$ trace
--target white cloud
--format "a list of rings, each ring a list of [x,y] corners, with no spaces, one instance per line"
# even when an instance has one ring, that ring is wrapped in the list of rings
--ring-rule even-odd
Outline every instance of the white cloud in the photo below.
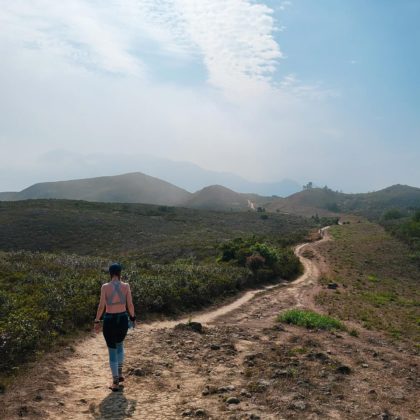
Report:
[[[13,34],[13,38],[19,40],[22,46],[65,57],[74,63],[101,70],[128,75],[138,75],[145,72],[144,63],[140,58],[150,47],[151,41],[155,47],[154,53],[168,53],[174,58],[187,57],[201,58],[207,70],[209,83],[213,86],[229,91],[257,90],[267,86],[282,54],[273,36],[275,28],[271,9],[267,6],[246,0],[127,0],[123,1],[75,0],[68,2],[58,2],[50,0],[17,0],[0,6],[0,20],[4,33]]]
[[[322,83],[312,84],[306,84],[302,81],[298,79],[294,73],[290,73],[283,77],[278,86],[278,87],[282,92],[287,93],[292,97],[304,99],[311,99],[315,101],[321,101],[326,99],[340,96],[340,92],[338,90],[330,89],[323,87]]]
[[[275,28],[271,9],[263,4],[258,4],[245,0],[164,0],[160,2],[149,0],[140,0],[141,5],[145,13],[146,20],[154,22],[168,31],[174,42],[190,48],[192,52],[201,56],[208,72],[208,79],[211,85],[229,91],[236,91],[246,89],[255,90],[263,87],[270,83],[271,77],[276,68],[277,60],[283,56],[273,36]]]
[[[279,8],[280,10],[284,10],[292,5],[292,3],[293,2],[289,1],[286,0],[281,2]]]
[[[61,56],[73,63],[109,72],[136,75],[141,74],[143,65],[130,51],[131,41],[130,34],[119,23],[113,15],[114,7],[104,7],[103,3],[95,1],[73,0],[69,2],[58,2],[47,0],[16,0],[12,2],[4,3],[0,6],[0,23],[2,27],[2,39],[8,37],[10,41],[14,42],[17,50],[34,50],[54,56]]]

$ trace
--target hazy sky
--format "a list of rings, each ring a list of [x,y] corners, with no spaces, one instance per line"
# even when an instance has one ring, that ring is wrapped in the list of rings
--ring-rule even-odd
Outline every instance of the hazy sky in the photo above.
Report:
[[[331,185],[349,192],[373,190],[398,182],[420,187],[420,0],[295,0],[291,1],[213,0],[73,0],[64,2],[53,0],[0,0],[0,143],[3,156],[0,172],[0,190],[24,188],[23,179],[41,168],[51,180],[57,178],[57,166],[72,165],[71,160],[56,162],[44,158],[53,150],[71,154],[150,155],[195,163],[207,169],[233,172],[255,181],[273,181],[285,178]]]

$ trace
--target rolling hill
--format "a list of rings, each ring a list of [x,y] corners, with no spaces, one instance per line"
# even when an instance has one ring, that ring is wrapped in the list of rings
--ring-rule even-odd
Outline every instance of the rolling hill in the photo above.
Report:
[[[161,205],[223,211],[239,211],[254,210],[258,207],[263,207],[269,212],[292,213],[307,216],[318,214],[322,216],[331,216],[340,213],[350,213],[365,216],[371,218],[378,218],[386,211],[390,209],[406,210],[412,208],[420,208],[420,188],[403,185],[394,185],[376,192],[349,194],[334,191],[326,187],[307,189],[283,198],[274,196],[266,197],[255,194],[239,193],[221,185],[211,185],[193,193],[187,191],[163,180],[138,172],[121,175],[53,182],[37,183],[19,192],[8,192],[0,193],[0,201],[12,201],[32,199],[58,199],[81,200],[94,202],[137,203]]]
[[[347,194],[333,191],[327,188],[318,188],[308,189],[292,195],[284,199],[274,200],[267,204],[267,210],[272,211],[278,211],[310,215],[316,213],[324,215],[328,215],[340,213],[351,213],[365,216],[371,218],[379,218],[386,210],[393,209],[405,210],[412,208],[420,208],[420,188],[397,184],[375,192],[352,194]]]
[[[63,199],[82,200],[96,202],[116,202],[139,203],[163,205],[180,206],[190,198],[191,193],[162,180],[138,172],[128,174],[75,180],[52,182],[48,182],[35,184],[17,193],[4,193],[0,196],[0,200],[7,201],[11,201],[31,199]]]
[[[251,181],[233,173],[209,170],[187,161],[177,161],[149,155],[145,153],[140,154],[114,153],[110,154],[104,153],[87,154],[59,149],[50,151],[35,158],[35,162],[31,166],[19,165],[15,168],[0,167],[0,178],[6,191],[16,191],[17,185],[21,186],[19,190],[36,182],[41,182],[87,178],[118,175],[126,173],[140,172],[166,181],[190,192],[194,192],[210,185],[221,185],[241,193],[253,193],[265,196],[275,195],[285,197],[301,190],[301,184],[291,179],[286,179],[270,182],[259,182]]]
[[[246,194],[241,194],[220,185],[214,185],[205,188],[193,194],[185,204],[186,207],[198,209],[224,210],[228,209],[235,210],[244,210],[252,207],[252,205]]]
[[[122,175],[53,182],[37,183],[19,192],[8,192],[0,193],[0,201],[17,201],[31,199],[57,199],[80,200],[95,202],[138,203],[216,210],[246,210],[253,207],[249,200],[258,201],[263,197],[238,193],[225,187],[218,185],[209,186],[193,194],[181,188],[160,179],[137,172]]]

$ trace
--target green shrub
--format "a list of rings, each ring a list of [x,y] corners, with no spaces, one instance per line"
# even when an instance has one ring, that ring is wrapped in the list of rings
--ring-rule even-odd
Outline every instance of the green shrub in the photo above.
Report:
[[[223,243],[220,248],[222,253],[218,261],[233,262],[240,266],[249,266],[250,258],[255,259],[252,270],[255,272],[263,269],[271,271],[271,277],[280,277],[286,279],[290,279],[295,277],[302,272],[302,267],[299,260],[290,248],[284,247],[275,247],[267,243],[259,241],[254,237],[245,240],[241,238],[239,238]],[[256,259],[258,256],[262,257],[257,263]],[[262,258],[265,261],[262,264]]]
[[[255,254],[260,255],[265,259],[265,263],[268,267],[272,267],[278,260],[277,249],[274,248],[265,243],[261,243],[257,242],[250,247],[250,251]]]
[[[394,220],[399,219],[403,217],[403,215],[401,211],[397,209],[389,209],[391,210],[387,210],[383,215],[383,219],[386,220]]]
[[[402,241],[408,244],[412,248],[414,258],[411,259],[419,264],[420,260],[417,255],[420,253],[420,210],[418,210],[413,213],[411,217],[403,217],[395,218],[383,217],[382,221],[382,225],[392,234]]]
[[[337,213],[341,211],[337,203],[335,202],[330,202],[325,205],[325,209],[329,210],[329,211]]]
[[[329,316],[319,314],[315,312],[308,310],[293,309],[287,311],[283,313],[278,316],[278,320],[285,323],[292,324],[305,327],[309,329],[337,330],[344,330],[346,329],[343,323],[336,319]]]
[[[287,279],[291,279],[302,273],[303,269],[299,259],[295,256],[292,250],[288,248],[282,249],[277,252],[277,260],[273,267],[274,273],[282,278]]]
[[[265,258],[258,254],[255,254],[248,257],[247,257],[246,261],[246,265],[251,271],[255,272],[263,267],[265,263]]]

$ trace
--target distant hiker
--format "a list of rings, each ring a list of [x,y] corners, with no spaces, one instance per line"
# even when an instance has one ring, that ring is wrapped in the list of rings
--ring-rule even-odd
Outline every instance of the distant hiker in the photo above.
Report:
[[[122,268],[120,264],[114,263],[109,268],[109,272],[111,277],[111,281],[102,285],[99,305],[94,323],[96,333],[100,332],[100,320],[106,309],[103,319],[103,334],[108,348],[109,356],[109,362],[112,374],[112,384],[108,387],[113,391],[119,391],[119,383],[124,381],[122,370],[124,358],[124,351],[123,342],[127,333],[130,319],[134,326],[136,319],[132,300],[132,296],[129,284],[121,281],[121,274]]]

